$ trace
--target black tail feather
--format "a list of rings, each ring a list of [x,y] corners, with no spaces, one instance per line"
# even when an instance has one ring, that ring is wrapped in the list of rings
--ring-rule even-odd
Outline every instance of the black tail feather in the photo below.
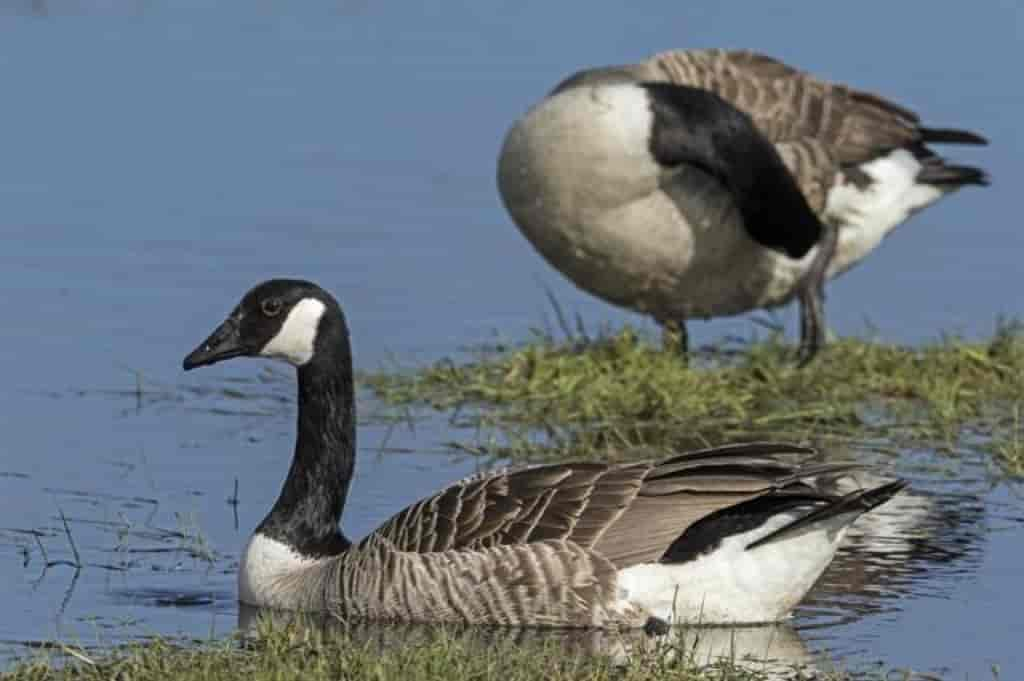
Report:
[[[921,135],[921,141],[927,143],[946,143],[953,144],[988,145],[988,140],[979,134],[964,130],[948,128],[934,128],[920,127],[918,129]]]
[[[950,164],[922,141],[919,141],[906,147],[923,166],[915,179],[917,183],[932,185],[949,192],[964,185],[974,185],[987,186],[989,182],[989,176],[983,169],[973,166]]]
[[[897,480],[871,489],[855,491],[840,498],[832,503],[817,509],[797,519],[785,526],[751,543],[746,549],[749,550],[782,538],[812,524],[850,512],[864,513],[884,503],[908,485],[904,480]]]
[[[983,170],[974,166],[958,165],[950,165],[940,162],[938,163],[926,163],[916,178],[917,182],[948,188],[953,188],[965,185],[973,185],[986,186],[990,183],[988,174]]]
[[[687,562],[718,548],[724,539],[753,530],[761,526],[775,515],[793,510],[813,512],[815,508],[838,501],[835,497],[810,490],[802,491],[784,491],[768,493],[722,509],[703,518],[688,527],[669,547],[659,561],[665,563],[680,563]]]

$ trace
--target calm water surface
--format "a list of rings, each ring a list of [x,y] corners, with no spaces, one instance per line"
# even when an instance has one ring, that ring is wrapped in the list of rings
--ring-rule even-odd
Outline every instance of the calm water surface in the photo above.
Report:
[[[983,130],[992,147],[951,150],[957,158],[989,168],[995,186],[964,193],[914,219],[877,254],[830,288],[829,321],[838,333],[864,333],[868,322],[886,339],[921,343],[949,331],[975,336],[990,333],[998,314],[1020,315],[1018,191],[1024,99],[1019,83],[1024,11],[1014,2],[960,5],[790,3],[783,9],[728,1],[695,8],[666,2],[642,11],[578,2],[471,3],[261,2],[0,0],[0,320],[0,413],[3,419],[0,489],[6,514],[0,525],[1,640],[7,658],[29,642],[58,637],[99,645],[154,633],[225,634],[237,626],[234,574],[238,549],[276,495],[291,452],[291,385],[256,362],[182,376],[179,362],[254,282],[274,274],[310,277],[337,293],[348,309],[359,366],[430,361],[493,335],[519,340],[544,319],[546,286],[571,310],[594,322],[631,318],[574,290],[544,264],[508,222],[494,189],[494,162],[505,127],[537,96],[580,65],[629,61],[671,46],[746,46],[891,95],[923,112],[929,123]],[[980,466],[957,465],[947,477],[914,472],[925,451],[901,459],[919,494],[861,527],[862,553],[845,555],[793,622],[794,647],[829,652],[846,664],[912,667],[958,678],[988,678],[993,663],[1010,679],[1022,670],[1020,585],[1024,552],[1021,499],[1009,487],[990,487]],[[435,418],[397,429],[369,423],[360,431],[361,461],[344,525],[353,536],[370,530],[391,513],[478,465],[445,452],[444,441],[469,438]],[[752,331],[748,320],[695,324],[698,339]],[[64,513],[85,569],[43,564],[73,558],[60,515]]]

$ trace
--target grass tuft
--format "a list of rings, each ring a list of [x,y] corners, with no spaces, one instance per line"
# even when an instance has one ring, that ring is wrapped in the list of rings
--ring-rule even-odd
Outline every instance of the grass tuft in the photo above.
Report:
[[[993,439],[990,443],[990,448],[996,460],[1008,475],[1019,479],[1024,478],[1024,424],[1021,413],[1022,405],[1018,402],[1014,407],[1013,414],[1007,429],[1007,433]]]
[[[542,334],[520,347],[482,349],[473,360],[461,363],[446,360],[418,369],[362,373],[360,378],[384,404],[403,409],[419,405],[453,412],[454,424],[484,431],[490,439],[464,449],[516,458],[561,458],[567,456],[613,459],[630,449],[649,445],[664,448],[702,446],[732,440],[765,437],[808,439],[884,437],[897,444],[929,446],[953,450],[970,435],[1008,443],[994,458],[1006,475],[1022,475],[1020,438],[1012,440],[1013,414],[1024,397],[1024,336],[1019,325],[1003,323],[990,341],[972,344],[952,337],[920,348],[850,339],[835,341],[808,368],[796,368],[790,349],[775,338],[738,347],[723,345],[701,349],[687,365],[676,352],[668,351],[627,326],[592,339],[559,341]]]
[[[244,641],[236,638],[211,644],[183,646],[161,639],[124,647],[101,656],[63,646],[54,647],[63,655],[63,665],[42,657],[16,665],[10,672],[0,675],[2,681],[96,681],[114,679],[126,681],[155,681],[159,679],[218,681],[245,679],[252,681],[322,680],[335,679],[378,681],[448,681],[452,679],[473,679],[477,681],[648,681],[763,681],[781,671],[768,661],[745,661],[727,657],[713,661],[697,660],[692,642],[681,635],[676,643],[631,649],[628,665],[604,655],[594,655],[569,650],[558,642],[495,637],[482,638],[444,629],[423,630],[413,638],[390,639],[380,635],[370,638],[307,626],[262,627],[258,638]],[[809,676],[803,667],[787,667],[783,678],[848,679],[840,673]],[[375,629],[378,634],[386,632],[386,626]]]

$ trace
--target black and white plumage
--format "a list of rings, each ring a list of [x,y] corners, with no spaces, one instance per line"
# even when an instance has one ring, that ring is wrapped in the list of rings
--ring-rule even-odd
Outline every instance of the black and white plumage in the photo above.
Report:
[[[803,357],[811,358],[824,341],[823,282],[849,269],[879,245],[884,236],[914,213],[964,185],[988,183],[984,172],[974,167],[947,164],[928,144],[985,144],[984,138],[966,131],[923,127],[915,113],[872,94],[823,81],[771,58],[748,51],[696,50],[660,53],[641,63],[581,71],[565,80],[511,126],[498,162],[498,187],[510,217],[543,257],[581,288],[615,304],[646,313],[667,325],[782,305],[797,297],[801,304],[801,345]]]
[[[355,421],[351,355],[343,311],[334,298],[315,284],[296,280],[270,280],[249,291],[224,322],[183,361],[186,370],[241,356],[273,357],[295,365],[298,377],[298,428],[294,459],[278,500],[248,542],[239,570],[239,597],[245,604],[282,609],[332,612],[347,618],[532,626],[641,627],[653,621],[760,622],[783,619],[827,567],[848,526],[863,513],[884,502],[903,487],[901,480],[837,495],[833,484],[861,465],[811,462],[812,450],[787,444],[753,443],[689,452],[663,460],[621,464],[569,463],[487,473],[457,483],[405,509],[358,543],[349,542],[338,526],[355,463]]]

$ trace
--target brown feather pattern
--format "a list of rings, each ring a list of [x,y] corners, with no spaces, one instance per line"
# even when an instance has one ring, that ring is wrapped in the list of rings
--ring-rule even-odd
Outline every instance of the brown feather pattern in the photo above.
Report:
[[[326,602],[339,617],[429,622],[458,622],[476,624],[635,627],[645,623],[646,613],[619,601],[616,584],[617,571],[639,563],[656,562],[689,526],[716,511],[762,495],[817,494],[824,500],[839,499],[829,486],[816,484],[862,466],[847,463],[819,464],[807,461],[813,449],[770,443],[755,443],[695,451],[661,461],[623,464],[580,463],[507,470],[464,480],[403,510],[347,552],[280,579],[279,588],[303,593],[312,610]]]
[[[642,80],[669,82],[703,88],[714,92],[750,116],[760,131],[774,144],[814,210],[820,213],[824,210],[827,192],[837,180],[837,171],[872,160],[895,149],[930,141],[941,141],[924,128],[915,112],[875,94],[817,78],[768,56],[745,50],[706,49],[702,50],[675,50],[659,53],[645,61],[627,68],[633,76]],[[984,138],[964,131],[951,131],[958,134],[961,143],[984,144]]]

